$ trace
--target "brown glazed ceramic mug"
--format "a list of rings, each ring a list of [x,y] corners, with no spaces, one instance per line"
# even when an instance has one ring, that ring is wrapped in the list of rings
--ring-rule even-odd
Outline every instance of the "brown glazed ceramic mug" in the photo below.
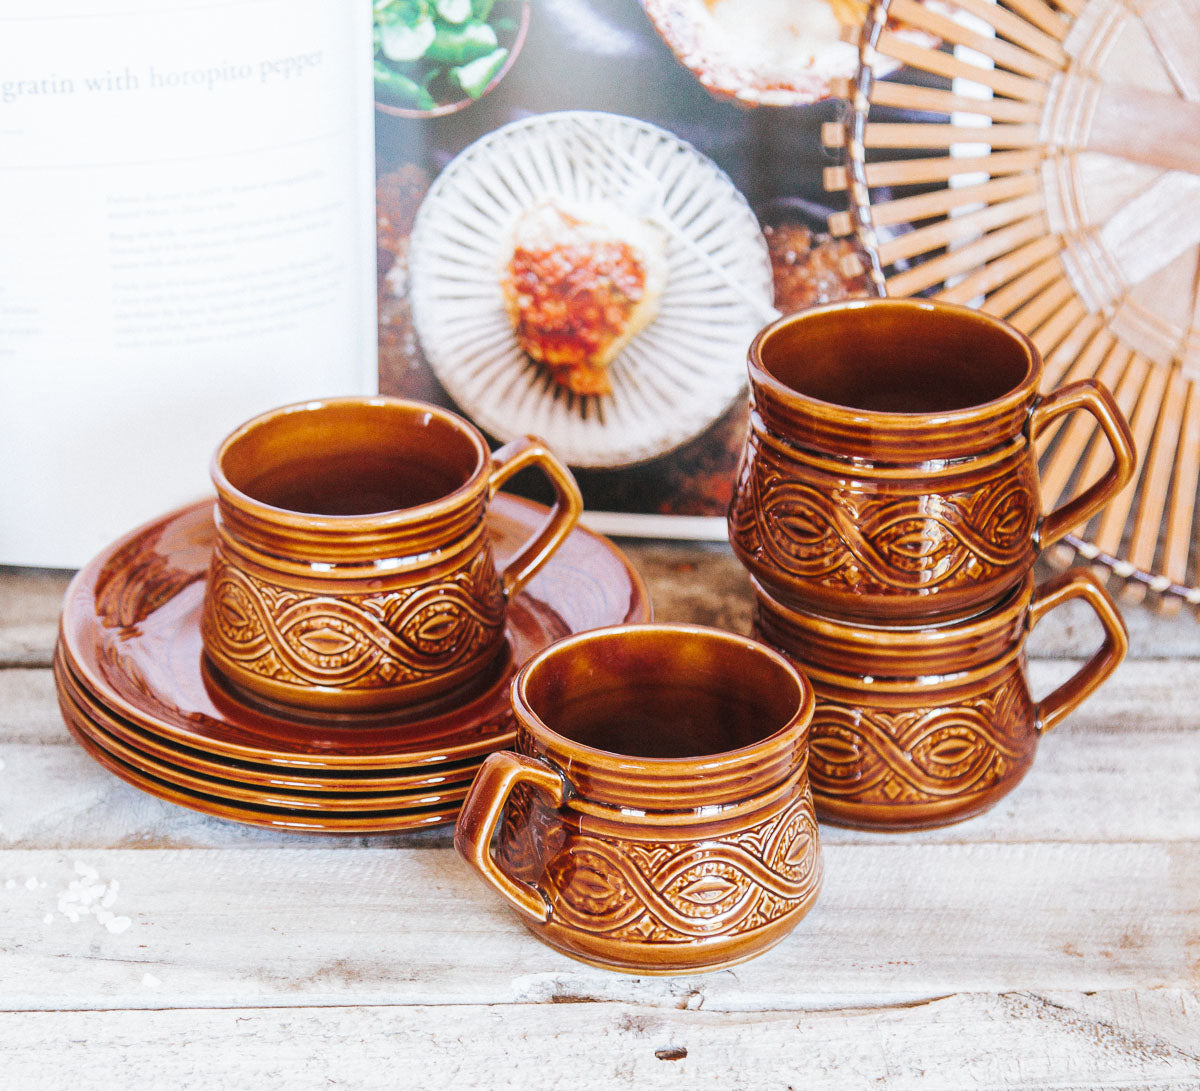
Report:
[[[420,703],[457,688],[486,669],[504,647],[505,604],[540,568],[569,533],[583,508],[579,491],[569,471],[534,437],[516,440],[492,454],[479,430],[452,412],[422,403],[382,397],[352,397],[302,403],[268,412],[239,427],[219,446],[211,468],[218,495],[215,514],[217,540],[210,567],[202,620],[202,642],[210,663],[222,677],[257,698],[291,707],[337,712],[389,708]],[[543,469],[555,490],[556,501],[543,525],[498,574],[484,517],[489,499],[510,476],[531,464]]]
[[[814,904],[823,872],[807,769],[807,728],[813,705],[812,689],[782,656],[754,640],[702,627],[664,624],[598,629],[558,642],[531,660],[512,682],[518,752],[497,752],[486,758],[460,813],[454,840],[459,853],[503,895],[537,937],[566,954],[594,964],[640,973],[663,974],[705,970],[747,959],[780,941]]]
[[[1078,567],[1035,587],[1030,573],[1000,605],[968,620],[914,627],[860,625],[798,611],[774,602],[757,583],[756,634],[791,658],[810,677],[816,693],[810,749],[811,778],[819,817],[836,824],[886,830],[925,828],[953,823],[986,809],[1017,785],[1032,764],[1038,741],[1098,687],[1122,661],[1127,649],[1126,629],[1110,597],[1091,572]],[[1051,609],[1079,597],[1096,612],[1105,634],[1102,646],[1077,673],[1041,701],[1033,701],[1025,675],[1024,641],[1028,633]]]
[[[971,308],[933,301],[876,299],[831,304],[790,315],[763,329],[750,347],[751,427],[729,513],[729,537],[741,562],[779,602],[832,615],[870,620],[951,618],[986,609],[1019,581],[1042,549],[1093,515],[1130,480],[1136,461],[1129,427],[1106,388],[1089,379],[1040,396],[1041,360],[1032,342],[1011,326]],[[1095,415],[1113,451],[1113,463],[1098,482],[1042,518],[1035,441],[1051,422],[1078,408]]]

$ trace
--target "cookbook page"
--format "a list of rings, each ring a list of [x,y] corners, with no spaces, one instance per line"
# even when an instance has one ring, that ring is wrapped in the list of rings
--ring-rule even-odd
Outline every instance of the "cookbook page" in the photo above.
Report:
[[[441,400],[471,417],[497,441],[535,432],[571,465],[582,485],[590,525],[609,532],[720,538],[747,424],[746,353],[754,334],[778,313],[867,290],[865,278],[843,272],[852,242],[828,237],[822,170],[836,160],[821,147],[821,125],[840,116],[832,81],[852,74],[858,57],[833,3],[808,0],[377,0],[375,49],[381,390]]]
[[[370,7],[342,0],[63,0],[51,7],[28,0],[0,0],[0,466],[0,562],[76,567],[125,530],[206,492],[208,460],[221,437],[247,416],[286,402],[325,394],[374,391],[377,373],[374,292]]]

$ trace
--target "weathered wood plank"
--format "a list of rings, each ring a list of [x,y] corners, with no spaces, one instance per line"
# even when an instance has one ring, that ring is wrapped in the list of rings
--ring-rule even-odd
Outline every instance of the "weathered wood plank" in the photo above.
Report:
[[[354,851],[134,850],[0,852],[0,1010],[266,1005],[529,1003],[585,998],[674,1006],[687,1000],[708,1010],[788,1009],[921,1000],[963,992],[1188,988],[1200,987],[1200,844],[919,845],[827,845],[825,887],[818,905],[787,940],[765,956],[731,970],[690,978],[637,978],[590,968],[555,953],[534,939],[449,849],[359,849]],[[160,983],[148,990],[147,972]]]
[[[411,1086],[417,1072],[421,1088],[590,1088],[622,1086],[644,1089],[691,1087],[759,1088],[805,1087],[807,1091],[872,1089],[958,1091],[967,1086],[1011,1089],[1194,1088],[1200,1080],[1195,1024],[1200,1018],[1200,993],[1170,990],[1158,993],[959,995],[899,1008],[751,1014],[649,1008],[625,1003],[472,1007],[246,1009],[230,1011],[12,1013],[0,1015],[0,1039],[7,1043],[0,1087],[72,1091],[103,1073],[106,1085],[127,1088],[323,1087],[388,1088]]]
[[[1200,662],[1126,663],[1088,703],[1042,743],[1035,766],[1023,783],[989,813],[955,827],[900,836],[901,842],[1200,840],[1200,752],[1195,729],[1195,694],[1200,691]],[[90,759],[69,737],[58,714],[50,671],[14,669],[0,672],[0,847],[70,849],[133,847],[168,848],[242,846],[310,848],[351,845],[449,845],[450,829],[366,838],[310,837],[253,829],[162,802],[122,783]],[[1030,665],[1035,692],[1045,693],[1077,667],[1072,661],[1039,661]],[[826,842],[889,842],[890,836],[825,828]]]
[[[58,571],[0,566],[0,666],[48,666],[47,650],[53,647],[62,600],[71,574]]]

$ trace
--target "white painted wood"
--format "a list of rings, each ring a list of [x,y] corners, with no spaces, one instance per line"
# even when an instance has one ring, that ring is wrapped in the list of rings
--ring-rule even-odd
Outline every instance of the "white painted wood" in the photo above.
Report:
[[[961,995],[895,1008],[817,1012],[781,1011],[748,1014],[654,1008],[620,1003],[510,1006],[200,1011],[22,1013],[0,1014],[0,1040],[7,1041],[0,1088],[77,1091],[84,1073],[122,1089],[316,1087],[456,1089],[470,1087],[528,1089],[731,1087],[751,1089],[794,1087],[814,1091],[852,1091],[883,1086],[901,1091],[959,1091],[967,1086],[1018,1089],[1195,1087],[1200,1078],[1194,1023],[1200,1019],[1200,993],[1171,990],[1142,996],[1126,993]]]
[[[1200,852],[1196,843],[922,845],[899,843],[826,846],[826,883],[817,906],[788,939],[768,954],[734,969],[693,978],[633,978],[575,963],[536,941],[449,849],[359,849],[352,851],[162,850],[4,851],[0,863],[0,1010],[269,1005],[514,1003],[588,998],[669,1005],[696,994],[706,1009],[748,1010],[909,1001],[958,993],[1038,988],[1077,991],[1195,987],[1200,919]],[[142,983],[147,972],[162,983],[151,992]]]

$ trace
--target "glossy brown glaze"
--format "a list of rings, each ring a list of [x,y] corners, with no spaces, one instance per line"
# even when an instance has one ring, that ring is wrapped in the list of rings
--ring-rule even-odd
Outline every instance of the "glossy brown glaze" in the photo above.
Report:
[[[381,397],[336,399],[292,405],[263,415],[241,426],[222,443],[213,460],[218,538],[211,560],[202,626],[205,650],[214,668],[232,685],[262,700],[284,706],[343,712],[418,704],[461,687],[495,661],[504,644],[506,604],[562,543],[583,510],[580,494],[569,471],[532,437],[515,441],[492,455],[479,431],[457,415],[431,405]],[[532,464],[544,470],[558,498],[548,518],[500,572],[496,568],[484,522],[487,504],[506,479]]]
[[[58,691],[60,710],[76,735],[85,735],[89,741],[126,765],[188,791],[210,794],[235,804],[246,803],[264,806],[272,806],[330,816],[360,812],[398,811],[434,807],[453,808],[465,797],[470,781],[465,780],[423,788],[346,793],[337,790],[313,789],[293,784],[268,787],[246,783],[240,780],[200,773],[127,745],[118,735],[108,732],[91,708],[76,700],[61,686]]]
[[[265,770],[319,779],[323,785],[338,786],[342,776],[388,779],[476,759],[512,743],[515,733],[507,688],[515,669],[554,640],[590,628],[649,619],[651,607],[645,587],[622,553],[604,538],[577,527],[550,560],[510,602],[505,630],[511,657],[496,676],[455,702],[399,712],[305,717],[259,709],[237,699],[205,670],[199,632],[205,574],[216,536],[210,501],[183,508],[136,530],[100,554],[75,576],[64,600],[58,649],[79,689],[119,720],[165,745],[201,755],[209,764],[250,763]],[[487,529],[498,564],[504,565],[547,518],[545,507],[501,493],[488,508]]]
[[[432,805],[343,813],[246,802],[233,799],[223,792],[196,791],[148,772],[139,765],[130,764],[98,744],[89,732],[83,729],[69,707],[63,705],[60,697],[60,709],[68,729],[81,748],[106,769],[127,783],[153,796],[209,816],[226,819],[249,825],[302,834],[365,834],[408,831],[444,824],[454,820],[460,807],[456,801]]]
[[[637,973],[676,973],[705,970],[750,958],[782,939],[813,905],[821,882],[821,858],[807,770],[807,735],[813,700],[811,687],[777,653],[747,638],[695,626],[657,625],[602,629],[561,641],[530,661],[513,682],[513,704],[518,723],[517,752],[494,753],[486,760],[463,807],[454,838],[459,852],[504,896],[538,937],[565,953],[589,962]]]
[[[817,697],[811,730],[810,768],[818,816],[836,824],[886,830],[925,828],[956,822],[986,809],[1015,787],[1032,763],[1039,738],[1073,710],[1111,674],[1128,650],[1125,626],[1101,583],[1086,569],[1072,569],[1035,588],[1029,573],[1001,604],[968,620],[920,626],[870,626],[814,615],[779,605],[757,584],[756,635],[782,651],[811,679]],[[1024,643],[1028,633],[1050,609],[1076,597],[1089,602],[1106,632],[1102,646],[1079,671],[1040,702],[1033,701],[1024,672]]]
[[[206,753],[191,747],[179,745],[113,712],[88,692],[65,659],[61,642],[52,664],[60,702],[66,699],[79,708],[91,724],[131,749],[189,771],[258,787],[284,791],[367,793],[438,789],[456,783],[468,784],[477,772],[484,755],[462,761],[422,765],[412,769],[328,770],[319,765],[312,768],[274,767]]]
[[[1129,427],[1106,388],[1088,379],[1040,397],[1041,361],[1033,344],[1013,327],[967,307],[921,300],[861,300],[823,306],[786,317],[762,330],[750,349],[751,426],[729,515],[729,536],[740,561],[782,603],[839,617],[900,622],[968,616],[996,602],[1025,575],[1038,551],[1090,517],[1129,481],[1136,461]],[[1053,421],[1079,408],[1096,416],[1113,450],[1113,463],[1097,482],[1044,518],[1041,512],[1035,440]]]
[[[312,796],[319,801],[346,800],[345,807],[352,809],[361,806],[353,800],[391,796],[401,803],[457,788],[465,790],[482,764],[483,756],[462,762],[423,766],[413,770],[380,770],[367,773],[283,770],[203,754],[189,748],[174,746],[148,731],[141,730],[102,705],[81,687],[62,655],[61,645],[56,654],[53,667],[60,705],[68,704],[76,713],[83,730],[98,744],[137,767],[186,783],[179,774],[200,778],[191,785],[199,789],[206,779],[249,789],[258,795],[277,799],[284,795]],[[230,796],[253,801],[251,796]]]

